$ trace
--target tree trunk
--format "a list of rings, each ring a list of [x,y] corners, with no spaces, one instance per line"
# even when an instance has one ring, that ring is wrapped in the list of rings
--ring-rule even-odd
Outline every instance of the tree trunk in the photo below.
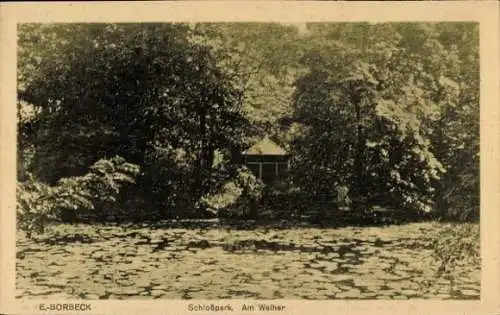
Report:
[[[203,184],[205,176],[206,162],[205,163],[206,151],[206,110],[203,104],[201,104],[198,112],[199,118],[199,153],[197,161],[197,164],[195,168],[195,174],[193,174],[195,179],[195,187],[196,197],[201,197],[203,194]]]
[[[354,160],[355,173],[354,178],[355,189],[354,192],[354,202],[353,206],[360,210],[365,207],[366,191],[364,173],[364,154],[366,142],[364,131],[362,125],[362,116],[361,105],[362,97],[359,90],[354,90],[352,97],[353,104],[355,108],[356,122],[356,150]]]
[[[212,173],[212,168],[215,156],[215,148],[210,138],[210,133],[207,127],[207,119],[211,119],[208,115],[207,110],[202,106],[199,111],[199,134],[200,138],[199,147],[199,155],[197,163],[195,178],[196,178],[196,187],[197,195],[200,197],[205,194],[208,190],[210,186],[210,182]]]

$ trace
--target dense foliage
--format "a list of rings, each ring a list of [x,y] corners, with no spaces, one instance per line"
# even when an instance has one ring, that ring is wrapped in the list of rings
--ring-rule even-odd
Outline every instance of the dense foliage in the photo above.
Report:
[[[189,42],[190,28],[185,25],[167,24],[127,25],[101,24],[83,25],[73,24],[68,25],[26,25],[20,30],[20,44],[19,99],[31,105],[36,113],[32,119],[21,125],[20,142],[30,144],[34,153],[28,168],[38,179],[52,185],[62,178],[83,175],[94,160],[118,155],[127,161],[140,166],[142,170],[136,191],[132,192],[135,198],[154,201],[154,207],[166,209],[191,209],[197,200],[212,187],[215,151],[228,152],[234,146],[239,146],[246,124],[240,108],[241,93],[218,66],[207,47]]]
[[[236,174],[232,180],[224,183],[220,188],[219,191],[215,191],[201,198],[200,202],[208,210],[216,214],[224,213],[228,216],[234,216],[238,217],[251,216],[255,217],[257,209],[257,203],[262,197],[265,188],[261,181],[257,179],[253,173],[244,166],[236,170]]]
[[[41,220],[63,217],[52,208],[91,208],[86,193],[97,194],[102,213],[108,211],[116,215],[100,215],[103,220],[122,218],[150,219],[210,215],[232,215],[257,216],[269,210],[282,219],[284,208],[290,215],[314,210],[324,215],[341,206],[364,212],[374,206],[429,212],[440,218],[474,220],[479,217],[479,86],[478,25],[471,23],[363,23],[299,24],[247,23],[149,24],[26,24],[19,27],[18,116],[19,153],[18,172],[21,185],[22,222],[35,222],[30,213],[45,213]],[[266,134],[292,153],[291,177],[285,188],[266,187],[240,165],[239,153]],[[120,180],[135,178],[135,183],[118,187],[110,183],[102,190],[102,180],[111,180],[106,174],[123,171],[115,163],[133,168],[133,172]],[[113,156],[121,156],[124,160],[110,162]],[[65,200],[63,190],[73,199]],[[109,201],[103,197],[119,196]]]
[[[347,186],[351,199],[361,206],[372,204],[418,209],[427,212],[433,210],[438,196],[442,209],[450,209],[465,217],[478,213],[478,151],[479,127],[477,27],[460,25],[379,24],[337,24],[327,26],[313,25],[309,41],[315,41],[313,48],[307,51],[302,60],[309,71],[297,80],[294,101],[294,121],[300,124],[302,129],[294,144],[294,154],[297,180],[313,194],[331,197],[335,192],[335,187]],[[465,199],[456,203],[457,190],[467,191]]]
[[[481,265],[480,233],[478,224],[464,223],[459,224],[449,224],[441,229],[437,235],[433,235],[433,244],[432,246],[434,250],[433,255],[439,263],[438,272],[438,276],[448,276],[461,266],[468,265],[473,265],[477,266]]]
[[[19,184],[17,191],[19,228],[25,230],[29,233],[34,232],[43,232],[47,223],[61,220],[66,221],[89,220],[116,216],[120,209],[115,207],[123,189],[135,183],[135,179],[139,172],[139,168],[135,165],[127,163],[123,158],[117,156],[109,160],[101,159],[91,166],[88,173],[83,176],[78,176],[62,178],[56,185],[50,186],[34,179],[32,175],[28,175],[28,180]]]

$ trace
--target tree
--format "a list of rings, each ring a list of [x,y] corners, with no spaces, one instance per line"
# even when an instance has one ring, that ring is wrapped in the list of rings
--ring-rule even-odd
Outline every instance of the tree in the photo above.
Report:
[[[443,179],[437,187],[437,201],[442,214],[445,218],[471,221],[479,219],[480,205],[480,165],[479,161],[480,143],[479,97],[480,93],[479,74],[479,29],[477,23],[442,23],[437,25],[438,34],[443,53],[447,55],[450,65],[440,81],[438,94],[442,105],[439,119],[433,127],[435,131],[431,138],[438,158],[446,165],[447,171]]]
[[[470,218],[479,213],[479,121],[478,30],[474,23],[319,23],[288,25],[273,23],[150,24],[115,24],[21,25],[19,42],[19,112],[20,170],[32,172],[44,181],[54,185],[60,178],[86,174],[90,165],[102,158],[119,155],[142,168],[135,194],[155,209],[190,209],[201,200],[221,189],[237,175],[239,153],[266,134],[291,151],[293,180],[306,195],[329,200],[344,199],[353,201],[356,208],[363,209],[372,204],[426,210],[436,207],[447,213]]]
[[[403,24],[398,27],[406,40],[402,43],[410,53],[419,56],[422,78],[425,74],[428,93],[438,108],[437,117],[429,126],[429,138],[433,152],[446,170],[440,181],[435,184],[436,192],[435,196],[438,215],[443,217],[464,220],[474,220],[479,218],[479,51],[479,29],[477,23],[439,23],[435,24]]]
[[[23,25],[20,29],[20,45],[19,99],[32,105],[37,113],[25,138],[36,148],[31,170],[42,180],[52,184],[64,177],[82,175],[97,159],[118,155],[124,157],[128,162],[139,165],[144,173],[139,180],[143,189],[139,194],[144,198],[151,198],[168,207],[178,204],[191,205],[210,188],[213,169],[214,152],[227,150],[240,142],[246,121],[238,101],[240,95],[225,71],[218,66],[210,49],[191,40],[191,29],[186,24],[105,24]]]
[[[310,72],[298,80],[295,98],[295,117],[303,126],[303,133],[294,146],[295,152],[296,178],[301,185],[312,193],[331,198],[336,194],[335,187],[346,186],[349,190],[350,198],[359,209],[372,203],[429,211],[433,204],[434,181],[438,180],[444,169],[433,153],[429,137],[429,124],[437,118],[439,109],[428,86],[430,73],[420,67],[426,56],[413,53],[403,45],[405,37],[394,24],[361,24],[351,23],[328,26],[311,25],[311,33],[320,32],[321,36],[311,35],[311,40],[318,40],[303,60]],[[306,170],[311,170],[309,179]]]
[[[292,83],[296,75],[298,56],[302,53],[297,41],[300,36],[297,26],[274,23],[203,23],[195,25],[195,40],[211,48],[220,66],[226,69],[235,85],[241,93],[241,102],[246,116],[251,124],[251,129],[247,131],[244,147],[248,146],[265,135],[279,136],[283,129],[282,122],[292,114],[290,104],[293,91]],[[237,153],[245,148],[236,148]]]

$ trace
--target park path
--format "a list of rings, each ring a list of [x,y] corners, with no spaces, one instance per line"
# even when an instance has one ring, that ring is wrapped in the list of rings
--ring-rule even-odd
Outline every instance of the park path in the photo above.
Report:
[[[20,232],[17,241],[16,278],[17,298],[65,299],[70,298],[97,299],[375,299],[479,299],[480,290],[480,266],[458,266],[453,272],[453,277],[436,277],[437,264],[432,255],[430,235],[439,227],[434,223],[415,223],[400,226],[326,229],[304,228],[283,230],[263,229],[252,230],[202,229],[152,229],[146,226],[131,228],[104,226],[97,227],[60,225],[52,228],[48,235],[35,241],[26,239]]]

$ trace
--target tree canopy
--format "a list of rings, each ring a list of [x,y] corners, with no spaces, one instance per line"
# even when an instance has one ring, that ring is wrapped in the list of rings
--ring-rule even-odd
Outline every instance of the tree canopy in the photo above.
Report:
[[[352,209],[364,210],[375,205],[430,212],[466,219],[478,218],[479,210],[479,80],[478,25],[474,23],[448,23],[311,23],[307,24],[235,23],[57,24],[25,24],[20,26],[18,59],[19,179],[25,181],[27,172],[48,185],[55,185],[66,178],[85,176],[97,161],[118,156],[140,169],[135,184],[127,187],[121,199],[140,201],[143,206],[160,215],[196,213],[201,201],[227,187],[227,183],[243,176],[238,160],[233,157],[267,135],[292,154],[291,181],[300,194],[336,204],[339,199],[350,199]]]

